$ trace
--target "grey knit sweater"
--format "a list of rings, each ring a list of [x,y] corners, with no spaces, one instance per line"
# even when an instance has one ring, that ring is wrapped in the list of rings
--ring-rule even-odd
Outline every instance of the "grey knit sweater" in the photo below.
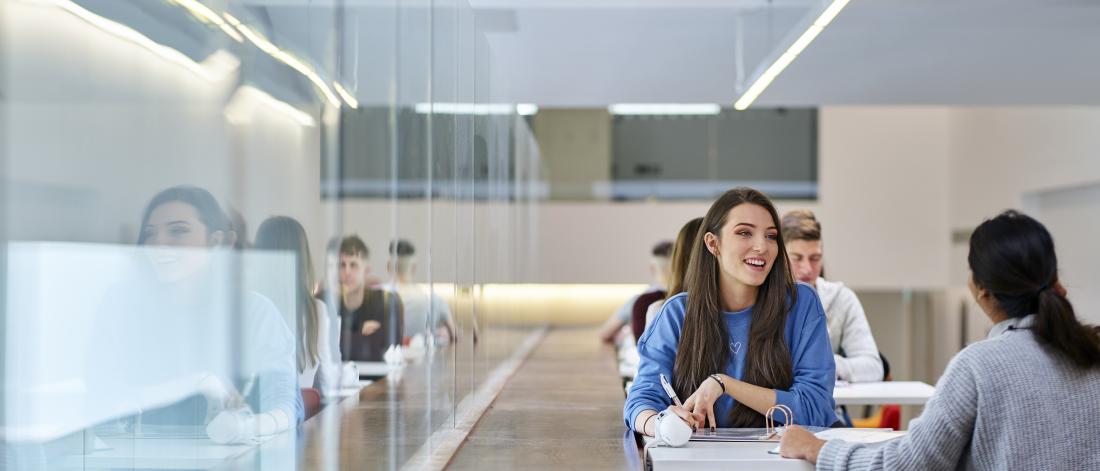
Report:
[[[1053,470],[1100,470],[1100,367],[1085,371],[1074,367],[1038,343],[1028,327],[1034,320],[1034,315],[1021,319],[1009,320],[995,325],[987,340],[970,345],[953,358],[937,385],[937,389],[920,418],[913,420],[906,436],[881,444],[871,445],[853,444],[838,440],[829,441],[819,452],[817,470]]]

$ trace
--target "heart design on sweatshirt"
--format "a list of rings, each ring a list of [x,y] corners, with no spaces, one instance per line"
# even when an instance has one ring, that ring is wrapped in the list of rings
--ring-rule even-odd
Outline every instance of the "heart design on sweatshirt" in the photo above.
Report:
[[[742,347],[742,344],[739,340],[738,342],[732,343],[730,345],[730,349],[733,354],[738,354],[741,347]]]

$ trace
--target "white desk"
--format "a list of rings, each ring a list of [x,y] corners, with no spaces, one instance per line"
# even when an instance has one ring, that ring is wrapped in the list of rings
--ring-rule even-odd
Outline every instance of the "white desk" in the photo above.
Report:
[[[704,470],[722,470],[726,471],[747,470],[813,470],[814,466],[803,460],[786,459],[768,452],[779,444],[775,442],[699,442],[691,441],[687,446],[679,448],[656,447],[650,449],[649,454],[654,471],[685,470],[695,471]],[[822,439],[841,438],[852,442],[865,443],[872,443],[884,441],[902,436],[905,432],[895,432],[889,429],[848,429],[827,429],[816,434]]]
[[[205,438],[105,438],[101,440],[110,448],[92,452],[87,454],[68,457],[63,460],[61,466],[67,469],[112,469],[127,468],[162,469],[183,469],[190,470],[214,468],[253,449],[255,445],[218,445]]]
[[[720,470],[724,471],[743,470],[775,470],[812,471],[815,467],[807,461],[788,459],[767,452],[778,445],[774,442],[755,443],[751,442],[717,443],[712,442],[690,442],[684,447],[678,448],[658,447],[648,450],[654,471],[686,470],[695,471]]]
[[[923,405],[931,398],[935,391],[934,387],[925,383],[916,381],[889,381],[885,382],[857,383],[834,387],[833,395],[837,405],[865,405],[884,404]]]
[[[848,384],[834,387],[833,396],[837,405],[871,405],[888,404],[911,405],[924,405],[934,394],[935,388],[929,384],[917,381],[890,381],[886,382],[877,382]],[[638,366],[624,363],[619,363],[620,373],[625,380],[633,380]]]

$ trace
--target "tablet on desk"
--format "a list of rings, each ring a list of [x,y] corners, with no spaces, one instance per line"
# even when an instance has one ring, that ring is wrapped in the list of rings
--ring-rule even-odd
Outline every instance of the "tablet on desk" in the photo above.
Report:
[[[765,438],[766,428],[717,428],[712,432],[710,428],[704,428],[696,431],[691,437],[691,441],[706,442],[777,442],[781,439],[777,436]],[[813,433],[824,431],[829,429],[826,427],[804,426],[799,426]]]

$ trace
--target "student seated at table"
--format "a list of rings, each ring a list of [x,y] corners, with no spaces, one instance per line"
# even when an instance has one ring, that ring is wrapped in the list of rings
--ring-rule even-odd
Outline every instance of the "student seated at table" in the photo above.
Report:
[[[624,326],[631,325],[633,308],[640,296],[656,293],[662,293],[666,290],[669,258],[672,247],[672,242],[663,241],[652,247],[649,270],[652,281],[645,291],[632,296],[620,306],[604,324],[600,329],[600,338],[604,343],[618,344],[623,336]],[[659,296],[664,298],[664,293]]]
[[[698,230],[704,220],[701,216],[686,222],[679,232],[671,253],[668,281],[668,290],[665,297],[649,304],[645,311],[644,326],[642,331],[650,325],[668,298],[684,291],[684,281],[687,269],[694,246]]]
[[[967,346],[952,359],[920,417],[912,422],[909,434],[875,447],[836,440],[823,441],[797,426],[785,432],[781,445],[781,455],[815,462],[819,470],[1035,469],[1100,470],[1100,456],[1096,449],[1096,437],[1100,435],[1100,422],[1096,414],[1100,398],[1100,337],[1095,329],[1079,322],[1058,278],[1057,260],[1052,237],[1042,224],[1020,212],[1008,211],[982,223],[970,236],[970,292],[985,314],[995,323],[986,340]]]
[[[296,363],[300,388],[311,396],[305,398],[307,413],[315,412],[319,406],[319,396],[313,396],[318,392],[328,395],[335,393],[339,380],[339,358],[334,357],[329,342],[329,327],[330,317],[324,303],[312,295],[315,279],[312,260],[306,231],[297,220],[284,216],[273,216],[262,222],[256,233],[255,249],[285,251],[293,254],[295,261],[295,290],[296,310],[295,314],[297,345]]]
[[[105,295],[94,339],[121,344],[89,351],[89,361],[113,365],[112,377],[93,378],[91,389],[121,394],[154,395],[170,390],[196,393],[176,403],[152,410],[142,410],[133,420],[147,431],[159,426],[182,427],[204,427],[210,438],[219,443],[250,443],[254,437],[278,433],[296,425],[303,419],[303,406],[294,374],[294,340],[282,317],[270,300],[258,293],[239,291],[230,280],[231,266],[226,261],[231,223],[215,198],[207,190],[190,186],[177,186],[161,191],[150,201],[143,214],[138,245],[145,247],[142,253],[148,276],[126,281]],[[146,384],[157,384],[160,389],[150,390],[134,385],[134,373],[142,375]],[[230,337],[228,326],[239,324],[240,338]],[[238,367],[234,376],[224,369],[229,362]],[[227,340],[239,343],[230,346],[219,343]],[[236,352],[227,359],[228,351]]]
[[[795,278],[814,287],[820,298],[826,314],[829,335],[835,362],[837,378],[850,382],[882,381],[884,377],[883,363],[861,303],[853,291],[837,281],[830,281],[823,278],[823,248],[820,224],[812,212],[804,209],[785,213],[782,220],[782,233]]]
[[[624,406],[624,418],[627,426],[650,437],[654,432],[654,415],[672,404],[659,383],[660,373],[669,378],[684,406],[670,409],[693,427],[764,427],[763,412],[779,403],[792,409],[795,423],[826,427],[836,422],[832,395],[835,373],[822,307],[812,287],[794,283],[780,234],[780,220],[771,202],[764,194],[750,188],[736,188],[725,193],[711,206],[702,223],[688,269],[685,292],[669,298],[638,344],[639,370]]]
[[[406,239],[397,239],[390,242],[389,252],[390,258],[386,265],[393,278],[392,282],[385,287],[399,294],[404,308],[404,334],[411,337],[421,333],[432,345],[438,340],[445,344],[457,339],[457,332],[450,307],[444,299],[435,293],[413,283],[412,279],[416,272],[416,250],[414,245]]]
[[[369,253],[367,246],[357,235],[350,235],[341,241],[339,253],[339,278],[341,294],[338,298],[340,305],[338,309],[341,327],[340,350],[344,361],[383,361],[384,353],[392,346],[400,345],[404,335],[403,305],[398,295],[390,291],[367,286],[369,268],[367,264]],[[319,299],[330,299],[325,293],[319,293]]]

